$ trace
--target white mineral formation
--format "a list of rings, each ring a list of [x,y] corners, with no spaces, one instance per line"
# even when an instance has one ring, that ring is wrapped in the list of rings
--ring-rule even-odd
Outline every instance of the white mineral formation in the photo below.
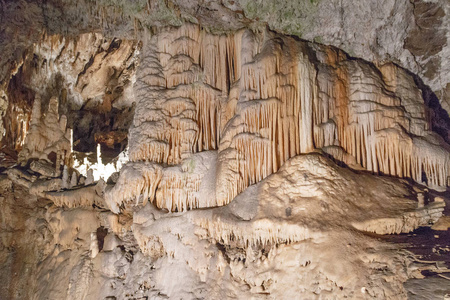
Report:
[[[91,253],[90,256],[91,258],[95,258],[99,252],[98,242],[97,235],[95,232],[90,234],[91,238],[90,249]]]
[[[113,161],[106,164],[103,163],[102,155],[101,150],[101,145],[97,143],[96,154],[97,159],[94,163],[90,162],[85,156],[83,160],[74,159],[74,163],[73,167],[76,171],[85,176],[89,179],[91,183],[102,178],[102,179],[107,180],[112,174],[120,171],[122,167],[128,162],[128,153],[127,149],[120,153],[117,158]],[[90,178],[91,174],[93,176]]]

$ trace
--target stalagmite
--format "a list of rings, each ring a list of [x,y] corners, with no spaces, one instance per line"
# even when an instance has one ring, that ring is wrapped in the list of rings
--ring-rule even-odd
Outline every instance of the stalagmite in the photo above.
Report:
[[[422,208],[424,207],[425,199],[424,194],[422,193],[418,193],[417,197],[418,201],[418,208]]]
[[[74,172],[76,171],[72,172],[72,174],[70,182],[70,188],[76,187],[78,183],[77,176],[76,172]]]
[[[90,184],[94,183],[95,179],[94,181],[93,169],[89,169],[87,172],[87,176],[84,184],[86,185],[90,185]]]
[[[62,178],[62,188],[64,189],[68,189],[70,187],[69,176],[68,170],[67,166],[64,166]]]
[[[95,258],[99,252],[98,242],[97,238],[97,234],[94,232],[92,233],[91,234],[90,251],[90,256],[91,258]]]

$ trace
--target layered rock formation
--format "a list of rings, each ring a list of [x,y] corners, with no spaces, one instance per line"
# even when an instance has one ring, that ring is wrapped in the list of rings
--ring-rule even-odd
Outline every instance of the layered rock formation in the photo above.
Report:
[[[353,57],[337,48],[288,36],[248,22],[243,16],[269,18],[263,11],[251,16],[251,4],[225,3],[213,3],[210,12],[201,13],[203,5],[177,3],[183,14],[196,10],[204,26],[182,21],[187,15],[172,17],[172,3],[135,2],[135,7],[98,2],[91,14],[102,13],[99,19],[110,24],[112,34],[119,28],[128,31],[128,14],[137,9],[133,35],[113,39],[94,32],[77,35],[45,35],[25,52],[16,69],[4,76],[7,83],[0,86],[6,110],[2,110],[2,163],[0,167],[1,238],[0,253],[0,299],[128,299],[309,298],[406,299],[405,280],[422,276],[411,254],[372,235],[407,233],[437,221],[445,210],[450,174],[450,150],[445,111],[430,104],[428,91],[415,75],[392,62],[367,61]],[[332,4],[312,1],[300,5],[313,14],[325,13],[314,10]],[[267,21],[269,26],[291,34],[291,25],[280,28],[276,17]],[[224,13],[217,26],[233,30],[211,30],[213,16]],[[84,29],[100,28],[87,17]],[[162,13],[149,20],[142,18],[156,11]],[[437,3],[430,14],[441,16]],[[163,26],[169,18],[179,26]],[[410,47],[420,47],[412,40],[406,41]],[[366,58],[374,59],[364,46]],[[397,9],[407,4],[397,1]],[[23,1],[23,7],[35,5]],[[414,2],[417,12],[422,7]]]
[[[276,171],[288,160],[297,155],[319,149],[348,165],[361,167],[374,173],[413,179],[420,183],[425,182],[434,187],[447,187],[450,158],[447,145],[441,137],[429,130],[429,121],[420,91],[409,74],[391,63],[377,67],[361,61],[351,60],[342,51],[298,41],[266,31],[260,34],[244,31],[231,35],[216,36],[203,32],[196,24],[167,30],[153,36],[143,47],[143,57],[137,75],[137,110],[130,132],[130,159],[134,165],[140,161],[152,162],[157,166],[187,164],[193,153],[217,149],[217,159],[207,163],[208,168],[217,168],[216,178],[208,176],[208,187],[214,186],[207,205],[200,199],[193,200],[189,193],[198,193],[204,172],[194,172],[197,176],[171,171],[172,181],[184,181],[177,189],[194,189],[183,193],[172,193],[173,198],[163,192],[156,194],[157,189],[165,190],[162,169],[141,171],[141,176],[132,176],[124,170],[125,180],[111,190],[108,202],[115,212],[122,202],[144,195],[144,204],[150,198],[158,203],[158,207],[174,210],[227,204],[247,187],[260,181]]]

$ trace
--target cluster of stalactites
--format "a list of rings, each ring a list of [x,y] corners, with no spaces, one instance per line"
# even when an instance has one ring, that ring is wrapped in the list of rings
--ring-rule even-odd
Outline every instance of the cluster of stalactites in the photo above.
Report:
[[[242,66],[240,85],[240,97],[236,109],[240,113],[229,121],[237,125],[227,127],[223,135],[223,139],[220,150],[227,150],[222,156],[222,168],[230,168],[239,174],[231,180],[225,176],[219,176],[220,180],[218,187],[218,202],[228,203],[239,193],[250,185],[258,182],[276,171],[289,159],[301,153],[307,153],[314,149],[313,140],[312,107],[313,103],[317,102],[316,73],[315,67],[301,51],[299,44],[292,40],[286,39],[281,42],[275,39],[267,42],[259,54]],[[257,48],[248,45],[256,42],[252,36],[246,35],[243,43],[249,48]],[[235,153],[234,157],[230,157],[230,149]]]
[[[218,203],[227,203],[251,184],[258,182],[276,171],[288,158],[320,148],[349,165],[358,165],[375,173],[413,179],[422,183],[425,177],[428,184],[434,186],[446,186],[449,174],[449,154],[444,145],[429,142],[425,139],[413,138],[414,135],[425,136],[429,135],[423,100],[412,78],[404,72],[390,66],[383,70],[384,78],[367,64],[353,60],[349,60],[343,55],[330,50],[328,54],[336,57],[320,62],[326,65],[314,66],[299,44],[287,39],[274,39],[266,41],[260,52],[253,51],[255,38],[246,33],[242,43],[246,53],[241,55],[243,61],[239,91],[239,97],[234,109],[236,113],[223,128],[221,144],[221,168],[231,170],[218,175]],[[236,96],[232,92],[229,99],[234,102]],[[250,59],[248,53],[254,54]]]
[[[163,29],[146,43],[135,92],[139,100],[133,125],[130,131],[130,157],[132,161],[147,161],[172,165],[180,164],[194,153],[218,148],[218,167],[215,205],[225,205],[250,185],[258,182],[275,172],[289,159],[297,155],[310,152],[318,148],[351,166],[357,165],[376,173],[411,178],[422,183],[424,176],[428,184],[446,186],[449,173],[449,153],[441,142],[430,142],[424,104],[419,91],[408,74],[392,66],[380,66],[378,70],[362,61],[350,60],[340,51],[315,45],[315,58],[311,60],[311,45],[266,32],[263,39],[248,31],[228,36],[217,36],[206,33],[195,25],[188,25],[175,29]],[[175,192],[183,183],[171,178],[173,192],[159,192],[167,195],[157,206],[183,210],[198,206],[198,199],[188,193]]]
[[[169,211],[184,211],[204,207],[200,201],[198,194],[202,178],[200,175],[192,174],[186,176],[179,172],[177,168],[171,171],[170,168],[165,170],[157,191],[155,205],[160,208],[165,208]]]
[[[162,67],[168,71],[168,79],[172,74],[177,74],[182,76],[184,72],[188,72],[190,65],[193,64],[201,70],[202,82],[227,94],[228,90],[228,86],[240,78],[241,64],[240,56],[242,31],[229,35],[215,35],[208,33],[197,25],[191,24],[187,24],[178,28],[167,28],[156,34],[158,38],[156,42],[156,47],[159,54],[159,60]],[[166,88],[174,87],[182,83],[175,76],[171,82],[167,81]],[[181,65],[177,65],[179,60],[183,62]]]
[[[202,182],[210,180],[210,178],[205,178],[205,173],[206,169],[199,168],[198,164],[194,160],[187,163],[189,167],[172,166],[174,167],[162,168],[160,164],[149,162],[131,162],[127,164],[121,169],[119,179],[115,186],[106,192],[105,199],[107,204],[114,212],[118,213],[120,205],[125,204],[145,205],[149,201],[159,208],[166,209],[170,212],[179,212],[199,208],[216,206],[214,197],[200,197]]]
[[[425,137],[429,135],[423,100],[412,78],[404,72],[400,72],[397,67],[390,65],[381,67],[384,77],[378,76],[376,72],[367,65],[359,62],[345,60],[334,66],[334,81],[319,73],[319,101],[314,104],[314,143],[317,148],[336,146],[340,147],[349,155],[344,158],[344,163],[351,164],[355,162],[366,169],[375,173],[390,175],[403,178],[412,178],[419,182],[423,182],[425,177],[427,183],[433,186],[446,186],[449,173],[449,166],[450,156],[444,145],[429,142],[424,138],[413,138],[414,135]],[[408,85],[409,89],[405,89],[404,85]]]
[[[219,243],[227,245],[238,245],[245,248],[255,246],[260,246],[284,244],[288,244],[303,241],[317,235],[317,233],[313,233],[306,227],[296,224],[289,224],[283,223],[277,224],[264,219],[253,221],[240,226],[234,222],[228,222],[220,220],[199,219],[195,220],[197,225],[208,230],[208,236],[212,237]]]
[[[105,200],[107,204],[113,212],[120,213],[119,206],[125,203],[135,202],[136,204],[141,203],[145,205],[149,199],[154,202],[156,190],[161,180],[162,174],[162,167],[156,164],[147,162],[134,163],[130,162],[121,168],[119,179],[115,186],[111,189],[105,192]]]
[[[240,54],[236,52],[240,47],[239,34],[233,35],[214,35],[207,33],[195,25],[187,25],[179,28],[164,29],[146,43],[136,86],[138,102],[133,126],[130,131],[130,160],[135,161],[150,161],[172,165],[177,164],[194,153],[218,148],[220,124],[221,99],[228,93],[229,87],[240,75]]]
[[[411,177],[418,182],[424,182],[432,186],[448,186],[450,177],[450,156],[449,151],[439,146],[426,141],[422,138],[413,138],[413,145],[411,161],[411,175],[407,177]]]
[[[57,97],[52,97],[49,102],[47,110],[43,114],[41,111],[41,99],[39,95],[35,99],[33,105],[30,123],[30,128],[26,136],[24,145],[22,151],[19,153],[18,162],[25,164],[31,159],[40,159],[51,162],[52,154],[56,154],[56,172],[58,176],[61,172],[61,166],[70,164],[72,147],[71,142],[71,138],[72,131],[67,128],[67,118],[65,115],[59,116],[58,109],[59,104]]]

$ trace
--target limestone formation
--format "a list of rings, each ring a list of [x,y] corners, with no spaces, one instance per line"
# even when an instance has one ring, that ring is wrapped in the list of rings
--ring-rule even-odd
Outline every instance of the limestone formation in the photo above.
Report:
[[[448,272],[446,264],[435,260],[448,254],[448,213],[450,173],[449,119],[441,105],[448,101],[431,93],[443,87],[448,63],[444,62],[447,51],[441,27],[433,29],[433,24],[447,24],[448,9],[441,2],[391,0],[380,4],[365,0],[348,9],[349,1],[305,1],[300,3],[265,1],[87,1],[58,0],[39,3],[31,1],[1,3],[1,23],[11,19],[12,25],[0,25],[0,86],[0,299],[406,299],[418,290],[410,286]],[[30,41],[23,41],[24,29],[19,27],[16,46],[3,40],[27,20],[38,28],[29,28]],[[365,32],[343,27],[362,15],[368,18],[359,24]],[[440,285],[432,294],[442,299],[450,290]],[[413,19],[401,20],[394,14],[402,10]],[[323,17],[335,8],[345,8],[329,18]],[[342,23],[328,28],[320,22],[335,23],[338,17]],[[390,36],[396,26],[401,37]],[[425,36],[430,36],[429,44],[420,44]],[[301,27],[308,19],[313,28]],[[420,76],[433,86],[426,88]],[[23,51],[18,59],[12,50]],[[312,36],[323,31],[323,39]],[[47,28],[42,34],[34,35],[41,28]],[[400,50],[397,39],[405,41]],[[358,15],[347,16],[354,8]],[[388,9],[395,15],[383,16]],[[353,31],[356,38],[344,36]],[[376,18],[380,23],[368,26]],[[69,23],[57,27],[63,19]]]
[[[43,115],[41,111],[41,102],[38,96],[33,105],[33,110],[31,116],[30,129],[25,140],[23,148],[19,155],[18,159],[20,163],[25,164],[31,159],[42,159],[53,163],[56,169],[55,173],[59,175],[61,171],[61,167],[68,163],[71,152],[70,137],[70,133],[67,129],[67,119],[64,115],[60,117],[58,111],[59,101],[56,97],[52,97],[49,102],[48,107]]]
[[[287,160],[297,155],[320,149],[347,165],[357,165],[373,173],[413,179],[437,188],[446,187],[450,164],[449,147],[441,137],[429,130],[429,124],[420,92],[410,75],[392,64],[381,65],[377,68],[362,61],[352,60],[339,50],[298,41],[267,31],[258,35],[248,31],[230,35],[215,36],[202,31],[195,24],[178,28],[165,30],[147,41],[138,75],[137,90],[137,111],[130,132],[130,160],[136,164],[142,161],[172,165],[183,163],[194,153],[206,150],[217,150],[217,172],[215,195],[208,203],[208,207],[228,204],[242,191],[277,171]],[[121,205],[122,199],[137,198],[141,195],[152,200],[157,187],[161,180],[161,175],[143,176],[136,191],[118,197],[116,190],[129,190],[128,180],[117,184],[126,186],[114,188],[109,204],[115,207]],[[157,206],[169,210],[201,207],[190,196],[175,206],[165,201],[181,201],[170,197],[157,200]],[[168,39],[176,41],[167,45]],[[197,192],[194,183],[192,192]]]

